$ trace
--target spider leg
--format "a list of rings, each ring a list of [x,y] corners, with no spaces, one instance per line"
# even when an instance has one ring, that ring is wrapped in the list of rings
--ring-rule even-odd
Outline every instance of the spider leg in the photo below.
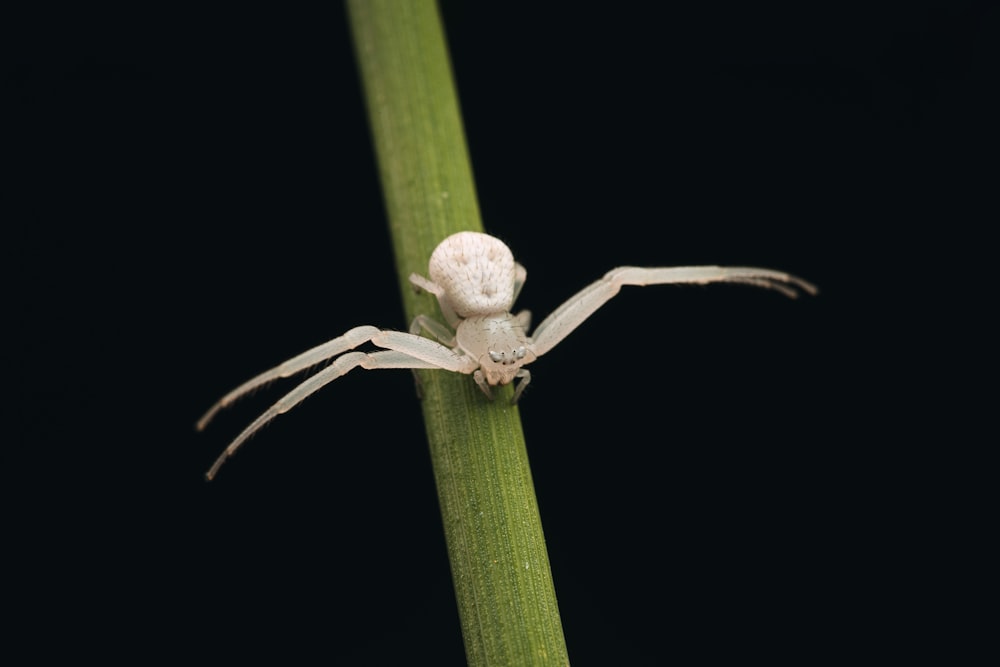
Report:
[[[739,283],[777,290],[787,296],[794,298],[798,296],[798,290],[814,295],[818,291],[814,285],[793,275],[763,268],[742,267],[695,266],[657,268],[621,267],[611,270],[601,279],[583,289],[560,306],[539,324],[532,336],[535,355],[540,356],[550,350],[614,296],[626,285],[642,286],[664,284],[707,284],[720,282]]]
[[[411,273],[409,280],[418,292],[421,290],[431,293],[435,296],[439,304],[441,311],[449,325],[456,328],[461,319],[455,312],[448,300],[444,289],[432,281],[416,273]]]
[[[433,337],[443,344],[453,347],[456,343],[454,331],[450,329],[436,320],[426,315],[417,315],[411,324],[409,331],[410,334],[418,335],[423,331],[430,333]]]
[[[529,370],[524,368],[520,368],[516,376],[520,380],[517,385],[513,396],[511,400],[511,404],[516,404],[525,388],[530,382],[531,378],[531,374]]]
[[[530,327],[531,320],[532,316],[531,312],[527,310],[522,310],[514,316],[515,320],[517,324],[522,330],[526,332]]]
[[[409,333],[417,335],[424,331],[430,334],[440,342],[445,345],[454,347],[456,344],[455,333],[450,329],[436,320],[426,315],[421,314],[414,318],[409,329]],[[416,393],[418,400],[423,398],[422,382],[420,376],[414,368],[413,375]]]
[[[491,402],[493,399],[493,395],[485,375],[481,370],[476,370],[473,374],[473,379],[478,387]]]
[[[515,263],[515,273],[513,297],[511,306],[515,303],[526,281],[526,274],[527,272],[525,267],[519,263]]]
[[[331,382],[359,366],[367,370],[399,368],[439,368],[435,364],[418,359],[394,350],[385,350],[371,353],[351,352],[338,357],[331,365],[304,381],[279,400],[250,424],[233,440],[216,460],[206,474],[207,480],[212,480],[226,461],[235,454],[242,444],[265,425],[276,417],[290,410],[311,395]]]
[[[372,337],[371,342],[380,347],[401,352],[408,356],[430,364],[430,366],[418,366],[418,368],[436,368],[464,374],[471,374],[480,367],[478,360],[448,347],[430,339],[414,334],[390,330],[385,330]]]
[[[348,331],[343,335],[308,350],[277,366],[254,377],[228,393],[212,406],[197,422],[196,429],[201,432],[213,418],[218,411],[230,405],[253,390],[277,379],[289,377],[368,341],[381,332],[378,328],[373,326],[359,326]]]

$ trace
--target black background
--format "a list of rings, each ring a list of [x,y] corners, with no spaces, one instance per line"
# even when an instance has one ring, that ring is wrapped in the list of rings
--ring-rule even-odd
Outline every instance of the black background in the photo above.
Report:
[[[743,264],[785,269],[820,284],[821,296],[798,301],[739,287],[628,289],[533,369],[521,409],[570,655],[575,665],[711,661],[735,655],[797,660],[854,656],[867,641],[928,643],[897,622],[897,609],[922,603],[891,543],[912,521],[912,500],[898,490],[912,462],[898,420],[922,420],[895,405],[901,388],[919,380],[900,336],[915,300],[934,302],[940,288],[914,277],[919,268],[954,259],[948,242],[960,221],[976,219],[984,132],[994,117],[998,12],[972,2],[840,3],[713,3],[703,9],[445,2],[443,9],[486,229],[509,244],[530,275],[519,304],[542,318],[572,293],[616,265]],[[353,373],[268,427],[208,485],[201,475],[229,440],[287,386],[258,393],[196,435],[192,423],[218,396],[253,374],[358,324],[405,328],[365,114],[342,7],[76,10],[8,25],[16,34],[4,81],[13,167],[4,244],[8,385],[15,394],[3,456],[6,546],[16,630],[40,655],[56,648],[131,659],[192,656],[316,659],[341,664],[465,663],[418,402],[408,373]]]

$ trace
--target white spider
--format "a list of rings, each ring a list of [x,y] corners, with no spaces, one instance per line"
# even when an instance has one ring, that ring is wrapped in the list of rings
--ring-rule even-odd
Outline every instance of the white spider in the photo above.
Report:
[[[333,362],[292,390],[245,428],[216,460],[206,475],[209,480],[249,437],[275,417],[286,412],[325,385],[359,366],[367,370],[388,368],[439,369],[471,375],[484,394],[492,399],[490,385],[505,385],[520,377],[512,399],[516,402],[531,379],[525,366],[549,351],[616,294],[623,285],[739,283],[774,289],[794,299],[798,289],[813,295],[818,291],[813,285],[790,274],[761,268],[704,266],[656,268],[618,267],[562,304],[528,335],[530,312],[524,311],[514,315],[510,311],[526,279],[526,268],[515,262],[509,248],[497,238],[477,232],[459,232],[448,237],[437,246],[429,259],[429,279],[414,273],[409,278],[415,287],[435,294],[448,327],[425,315],[417,315],[407,333],[368,326],[355,327],[339,337],[311,349],[251,379],[222,397],[196,424],[200,432],[217,413],[251,391],[278,378],[289,377],[335,357]],[[368,342],[385,349],[371,352],[348,351]],[[440,342],[419,335],[423,329]]]

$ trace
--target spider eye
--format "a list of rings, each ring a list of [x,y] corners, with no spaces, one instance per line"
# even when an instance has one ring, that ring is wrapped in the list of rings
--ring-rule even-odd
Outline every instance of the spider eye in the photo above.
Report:
[[[495,363],[506,365],[514,364],[518,360],[525,358],[527,353],[526,347],[521,346],[512,349],[508,352],[490,350],[488,354],[491,360]]]

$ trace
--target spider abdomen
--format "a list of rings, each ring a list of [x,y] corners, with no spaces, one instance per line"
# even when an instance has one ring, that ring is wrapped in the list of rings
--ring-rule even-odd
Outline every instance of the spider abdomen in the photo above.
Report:
[[[503,242],[486,234],[471,232],[461,232],[449,236],[434,250],[429,262],[430,279],[445,290],[449,304],[461,318],[510,311],[514,299],[515,265],[512,253]]]

